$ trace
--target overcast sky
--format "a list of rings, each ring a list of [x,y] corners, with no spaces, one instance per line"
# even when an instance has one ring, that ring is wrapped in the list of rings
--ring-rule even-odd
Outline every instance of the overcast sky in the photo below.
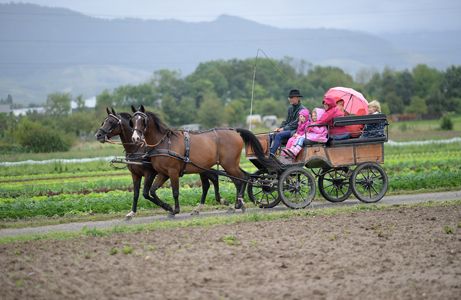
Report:
[[[359,30],[377,33],[398,31],[409,32],[422,29],[431,30],[461,29],[461,0],[381,0],[377,1],[369,0],[279,0],[162,0],[32,0],[22,1],[0,0],[0,3],[19,2],[26,2],[47,6],[68,8],[88,15],[107,18],[116,18],[131,17],[147,19],[174,19],[194,22],[214,20],[219,15],[226,14],[240,17],[280,28],[337,28]]]

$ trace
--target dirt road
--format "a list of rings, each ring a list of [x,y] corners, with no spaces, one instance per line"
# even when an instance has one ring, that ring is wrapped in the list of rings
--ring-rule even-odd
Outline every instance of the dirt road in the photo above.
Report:
[[[117,226],[128,226],[136,224],[142,224],[151,223],[155,221],[170,220],[164,215],[158,215],[154,216],[133,218],[130,222],[123,219],[117,219],[104,221],[72,223],[37,227],[14,229],[0,229],[0,237],[12,236],[28,234],[37,234],[60,231],[81,231],[84,227],[89,228],[95,228],[99,229]],[[378,204],[385,204],[389,205],[418,203],[430,201],[439,201],[461,199],[461,191],[452,191],[448,192],[430,193],[418,194],[404,195],[386,196]],[[327,207],[333,207],[341,205],[356,205],[362,203],[357,200],[348,200],[341,203],[318,202],[314,201],[307,209],[317,209]],[[279,206],[273,209],[262,210],[257,208],[248,211],[262,213],[277,210],[283,210],[287,209],[282,203]],[[221,215],[225,215],[227,211],[213,211],[209,212],[203,212],[200,216]],[[190,214],[186,213],[177,215],[174,219],[181,220],[191,218]]]
[[[460,299],[461,292],[461,205],[405,208],[401,207],[380,211],[359,212],[334,216],[300,217],[277,221],[162,230],[58,241],[42,240],[0,245],[0,299],[9,299]]]

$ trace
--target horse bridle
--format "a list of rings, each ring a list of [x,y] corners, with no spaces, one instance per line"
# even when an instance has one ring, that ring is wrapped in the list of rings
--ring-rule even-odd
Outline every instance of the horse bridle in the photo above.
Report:
[[[161,144],[165,141],[165,139],[169,137],[170,133],[170,131],[167,131],[164,135],[157,143],[152,145],[147,143],[145,140],[144,133],[144,132],[139,129],[135,129],[133,125],[133,130],[137,132],[139,136],[142,136],[143,138],[142,142],[145,146],[149,147],[154,148]],[[142,117],[144,124],[144,131],[146,130],[148,123],[148,121],[149,117],[144,112],[138,111],[134,113],[133,117],[137,116],[138,115]]]
[[[144,131],[146,130],[147,126],[148,118],[147,114],[144,113],[140,111],[138,111],[134,113],[133,117],[137,116],[138,115],[142,117],[144,124]],[[141,133],[143,137],[144,136],[144,132],[139,129],[135,129],[133,125],[133,130],[136,131],[141,137]]]
[[[111,117],[118,121],[107,130],[101,127],[100,130],[101,131],[104,133],[106,138],[107,138],[107,134],[111,133],[116,127],[122,124],[122,119],[113,114],[109,114],[107,118],[104,121],[104,123]]]

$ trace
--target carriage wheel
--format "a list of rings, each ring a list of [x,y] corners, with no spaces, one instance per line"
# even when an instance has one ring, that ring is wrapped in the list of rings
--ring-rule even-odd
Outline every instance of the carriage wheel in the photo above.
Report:
[[[251,180],[248,184],[248,188],[247,189],[250,200],[261,208],[271,208],[276,206],[280,201],[278,190],[278,183],[276,174],[268,174],[259,170],[251,175]]]
[[[293,167],[283,172],[279,180],[279,184],[278,188],[280,197],[284,204],[289,207],[294,209],[298,209],[303,208],[309,205],[314,197],[316,191],[315,180],[312,174],[304,168],[300,167]]]
[[[363,163],[358,166],[354,171],[350,179],[352,188],[354,194],[360,201],[368,203],[373,203],[379,201],[384,196],[387,191],[388,185],[388,179],[387,175],[384,170],[381,166],[375,163]]]
[[[349,177],[348,173],[350,168],[334,168],[328,170],[319,176],[318,181],[318,185],[320,193],[325,199],[331,202],[341,202],[347,199],[352,193],[352,189],[349,181]]]

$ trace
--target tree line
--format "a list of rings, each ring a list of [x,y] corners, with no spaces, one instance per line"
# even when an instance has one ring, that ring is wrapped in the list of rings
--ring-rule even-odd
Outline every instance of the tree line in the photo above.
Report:
[[[257,58],[242,60],[220,60],[201,63],[191,75],[182,76],[180,72],[172,70],[157,70],[148,81],[137,85],[126,85],[120,86],[111,91],[105,90],[96,97],[96,108],[91,110],[85,109],[82,95],[75,98],[78,105],[77,112],[70,113],[71,94],[65,93],[55,93],[48,95],[45,106],[46,114],[32,114],[17,118],[11,115],[0,114],[0,151],[13,145],[34,151],[34,145],[24,143],[32,138],[24,136],[24,131],[52,132],[63,140],[60,150],[68,148],[73,138],[94,133],[104,118],[106,107],[114,107],[119,111],[131,111],[129,106],[145,105],[148,109],[158,113],[163,120],[173,128],[184,124],[199,123],[206,128],[221,126],[243,126],[251,107],[253,114],[285,116],[288,104],[287,97],[289,89],[298,88],[303,95],[303,104],[309,108],[320,107],[324,93],[330,88],[336,86],[351,87],[361,92],[369,100],[376,99],[381,102],[383,112],[389,114],[415,114],[420,116],[436,118],[448,113],[461,113],[461,66],[451,66],[444,70],[440,70],[421,64],[410,70],[399,71],[388,69],[378,72],[363,70],[353,77],[337,67],[314,66],[304,61],[296,61],[290,58],[279,60]],[[60,144],[54,140],[47,145]],[[51,151],[42,147],[37,151]]]

